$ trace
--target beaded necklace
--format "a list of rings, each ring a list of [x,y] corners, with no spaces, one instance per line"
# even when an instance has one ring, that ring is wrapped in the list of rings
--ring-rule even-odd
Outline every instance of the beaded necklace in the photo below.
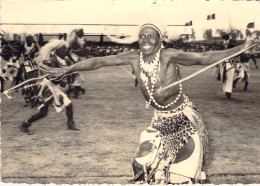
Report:
[[[157,71],[160,70],[160,54],[161,48],[157,53],[155,57],[152,61],[153,62],[145,62],[143,59],[143,54],[144,53],[140,52],[140,77],[144,83],[147,91],[149,95],[149,101],[146,101],[146,108],[149,108],[152,102],[153,101],[156,106],[160,108],[164,108],[164,109],[169,107],[178,101],[181,96],[182,90],[182,84],[179,84],[179,93],[175,100],[174,100],[170,103],[164,106],[158,104],[156,100],[155,100],[153,96],[154,92],[155,83],[157,82],[157,76],[158,78]],[[150,79],[151,87],[151,91],[149,88],[149,77]]]

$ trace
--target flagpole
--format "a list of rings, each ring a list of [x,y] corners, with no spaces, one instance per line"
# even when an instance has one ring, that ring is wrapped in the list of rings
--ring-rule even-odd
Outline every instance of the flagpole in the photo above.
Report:
[[[231,25],[230,14],[230,13],[231,12],[228,12],[229,21],[230,31],[230,35],[232,31]]]

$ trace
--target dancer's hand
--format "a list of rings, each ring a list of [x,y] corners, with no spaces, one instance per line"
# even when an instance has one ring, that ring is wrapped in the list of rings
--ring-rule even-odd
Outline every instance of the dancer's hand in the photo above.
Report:
[[[42,64],[40,66],[40,70],[47,74],[48,74],[52,77],[60,77],[62,76],[68,72],[68,69],[66,68],[52,68]]]

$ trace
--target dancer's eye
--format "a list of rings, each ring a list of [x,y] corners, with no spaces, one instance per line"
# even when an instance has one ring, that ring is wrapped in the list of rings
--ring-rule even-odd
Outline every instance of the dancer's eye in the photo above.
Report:
[[[153,36],[155,35],[149,35],[147,36],[149,40],[156,38]]]
[[[145,39],[145,36],[144,35],[140,35],[140,39]]]

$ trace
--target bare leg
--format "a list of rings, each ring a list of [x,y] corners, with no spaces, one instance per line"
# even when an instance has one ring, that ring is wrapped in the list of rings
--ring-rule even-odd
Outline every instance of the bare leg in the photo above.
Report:
[[[247,91],[248,86],[249,82],[248,75],[245,71],[245,79],[244,77],[245,82],[244,91]]]
[[[20,127],[19,127],[22,132],[29,133],[29,129],[27,129],[31,126],[32,122],[34,122],[38,120],[47,116],[48,112],[49,105],[52,103],[53,99],[51,99],[46,103],[45,104],[42,108],[41,108],[39,112],[30,117],[29,119],[24,121]]]
[[[1,92],[4,92],[4,77],[3,79],[0,75],[1,85]]]
[[[68,104],[70,105],[66,106],[66,110],[67,120],[68,118],[67,124],[68,128],[66,129],[71,130],[80,130],[76,128],[76,125],[74,121],[73,120],[73,106],[72,104]]]

